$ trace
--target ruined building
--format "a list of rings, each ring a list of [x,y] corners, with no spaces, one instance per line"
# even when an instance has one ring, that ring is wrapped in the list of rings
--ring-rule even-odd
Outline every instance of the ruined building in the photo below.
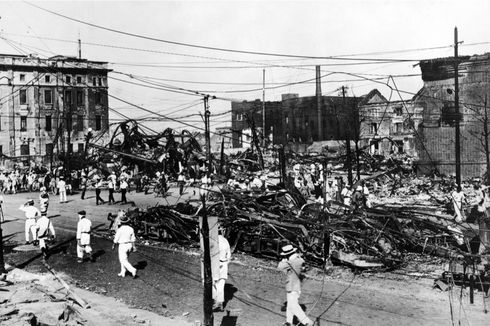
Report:
[[[490,54],[467,56],[459,57],[459,115],[455,114],[454,98],[455,90],[454,58],[444,58],[420,61],[420,65],[424,86],[413,99],[413,104],[416,110],[422,110],[422,120],[417,129],[420,136],[417,148],[420,158],[419,169],[424,172],[435,170],[447,175],[455,174],[455,124],[459,119],[460,127],[461,173],[463,178],[482,176],[487,169],[489,151],[488,146],[488,120],[487,103],[490,98]]]
[[[56,159],[58,154],[83,152],[85,143],[84,137],[90,127],[96,133],[108,130],[108,102],[107,63],[61,56],[44,59],[31,56],[13,55],[0,55],[0,149],[2,164],[12,164],[16,162],[31,163],[48,163]]]

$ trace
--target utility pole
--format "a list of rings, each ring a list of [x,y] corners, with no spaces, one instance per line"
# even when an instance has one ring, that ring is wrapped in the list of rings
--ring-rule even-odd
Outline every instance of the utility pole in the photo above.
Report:
[[[266,140],[266,124],[265,120],[266,116],[265,111],[265,69],[263,69],[263,84],[262,111],[262,148],[265,148]]]
[[[350,126],[349,126],[343,131],[345,132],[346,146],[346,154],[347,158],[346,159],[346,163],[348,171],[348,182],[352,187],[353,183],[352,166],[351,162],[351,158],[350,137]],[[345,88],[346,87],[342,86],[342,99],[343,113],[346,114],[345,95]]]
[[[203,261],[204,287],[203,302],[204,322],[204,326],[213,326],[214,322],[212,289],[213,285],[211,265],[210,243],[209,242],[210,235],[206,207],[206,195],[202,193],[201,198],[203,209],[201,235],[203,242]],[[211,169],[210,141],[209,122],[209,116],[210,114],[208,104],[209,95],[204,96],[204,108],[205,112],[204,116],[205,120],[205,134],[208,164],[207,167],[207,172],[209,173]]]
[[[488,138],[489,134],[488,125],[489,119],[487,109],[487,94],[485,94],[484,105],[485,114],[484,121],[484,143],[486,160],[487,172],[487,176],[486,185],[490,184],[490,147]]]
[[[458,54],[458,35],[457,26],[454,29],[454,60],[455,82],[455,95],[454,99],[455,113],[455,158],[456,181],[457,185],[459,188],[461,185],[461,169],[460,146],[460,124],[459,101],[459,94],[458,67],[459,63]]]

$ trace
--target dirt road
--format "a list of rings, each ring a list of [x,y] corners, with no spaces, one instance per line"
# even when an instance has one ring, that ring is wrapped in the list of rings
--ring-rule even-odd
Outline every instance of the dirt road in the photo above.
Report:
[[[71,196],[67,204],[59,204],[56,198],[51,199],[50,216],[58,233],[55,253],[47,260],[51,266],[71,277],[71,281],[79,287],[120,299],[134,307],[147,309],[163,315],[185,317],[190,321],[202,319],[202,290],[199,252],[197,247],[183,251],[141,245],[129,260],[139,268],[139,278],[118,278],[119,266],[116,252],[112,251],[110,240],[94,236],[93,247],[98,259],[93,263],[77,264],[76,260],[74,236],[78,210],[85,209],[94,226],[100,231],[107,227],[107,212],[115,213],[120,205],[96,205],[91,192],[84,202],[77,196]],[[309,278],[305,281],[301,301],[306,304],[310,318],[319,320],[321,325],[333,324],[346,325],[446,325],[457,324],[460,320],[462,325],[486,325],[490,322],[489,315],[484,313],[482,293],[476,295],[474,304],[470,305],[468,296],[457,288],[450,292],[443,292],[432,288],[433,279],[417,279],[396,273],[355,275],[344,269],[329,269],[329,275],[314,269],[309,271]],[[236,252],[230,267],[230,277],[226,286],[228,302],[226,307],[240,313],[238,318],[227,317],[224,313],[215,313],[215,325],[281,325],[285,319],[281,307],[285,300],[284,277],[273,269],[278,262],[250,257]],[[46,272],[36,251],[19,252],[11,250],[17,245],[23,243],[23,215],[18,209],[29,194],[6,195],[4,209],[7,222],[2,225],[7,246],[6,262],[30,271],[42,273]],[[157,202],[176,201],[176,197],[170,196],[167,200],[149,195],[131,193],[128,197],[141,207],[154,206]],[[37,199],[37,193],[31,196]],[[192,190],[185,196],[192,195]]]

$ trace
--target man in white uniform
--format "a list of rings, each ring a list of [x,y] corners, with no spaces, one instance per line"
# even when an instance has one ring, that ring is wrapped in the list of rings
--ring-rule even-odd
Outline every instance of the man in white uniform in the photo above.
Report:
[[[116,232],[114,239],[113,250],[116,244],[119,245],[118,249],[118,253],[119,259],[121,266],[121,272],[117,275],[123,278],[128,270],[132,275],[135,279],[137,270],[130,263],[128,259],[129,253],[136,251],[135,243],[135,238],[134,229],[128,225],[129,221],[129,216],[123,216],[120,220],[121,225]]]
[[[67,202],[66,193],[66,183],[63,176],[60,176],[59,179],[57,186],[58,190],[59,188],[59,193],[60,203],[65,203]]]
[[[218,243],[219,251],[219,261],[220,259],[219,268],[219,272],[218,279],[215,279],[213,283],[213,298],[215,302],[213,309],[213,311],[223,311],[224,299],[224,289],[228,274],[228,266],[231,256],[231,252],[229,243],[226,238],[222,235],[223,229],[219,227]]]
[[[44,259],[48,259],[48,249],[46,241],[50,239],[55,239],[55,231],[50,219],[46,215],[46,213],[42,213],[40,218],[38,219],[34,228],[36,229],[37,239],[39,242],[39,246]]]
[[[30,199],[24,205],[20,206],[20,210],[24,211],[26,219],[25,226],[25,233],[26,245],[30,243],[29,238],[29,234],[32,233],[32,235],[33,241],[37,241],[36,232],[34,228],[33,227],[35,226],[36,222],[36,217],[39,217],[41,214],[39,210],[35,207],[34,206],[34,200]]]
[[[76,236],[77,242],[77,258],[78,256],[77,263],[83,263],[84,253],[87,253],[90,260],[93,261],[92,253],[92,249],[90,245],[91,221],[86,218],[86,212],[83,210],[78,212],[79,220],[77,224],[77,232]]]

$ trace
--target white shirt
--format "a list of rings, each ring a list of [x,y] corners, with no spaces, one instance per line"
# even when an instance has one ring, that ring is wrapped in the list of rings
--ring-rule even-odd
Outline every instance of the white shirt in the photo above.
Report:
[[[50,235],[55,236],[55,231],[53,225],[50,220],[47,216],[43,216],[37,220],[36,224],[36,228],[38,233],[38,237],[40,238],[44,238]]]
[[[25,212],[25,217],[28,219],[36,218],[36,216],[40,216],[41,214],[39,210],[36,207],[32,206],[21,206],[19,209]]]
[[[62,191],[66,190],[66,184],[64,180],[59,180],[57,185],[57,189],[58,187],[60,191]]]
[[[90,243],[90,239],[91,225],[92,225],[91,221],[84,217],[79,220],[77,224],[77,234],[76,236],[77,240],[80,240],[81,245],[89,245]]]
[[[134,230],[131,226],[127,225],[123,224],[125,225],[120,226],[116,232],[114,239],[114,243],[122,244],[127,243],[134,243],[135,241],[135,237]]]
[[[120,188],[123,189],[127,189],[128,187],[128,183],[124,180],[122,180],[120,184]]]
[[[229,261],[231,257],[231,252],[229,243],[226,238],[222,235],[218,235],[219,256],[219,258],[221,263],[228,262],[230,262]]]

